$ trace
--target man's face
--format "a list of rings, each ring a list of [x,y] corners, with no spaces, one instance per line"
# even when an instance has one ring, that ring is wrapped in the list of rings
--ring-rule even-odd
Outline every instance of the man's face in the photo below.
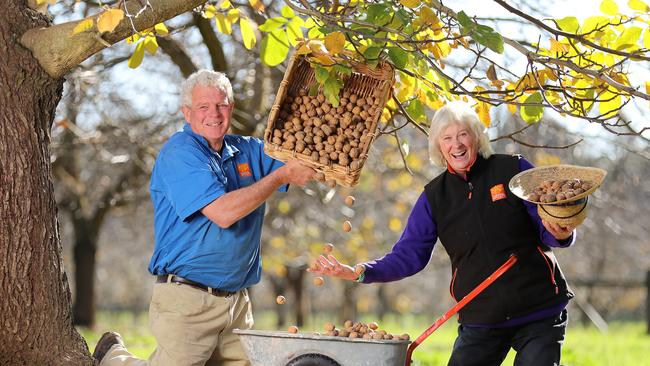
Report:
[[[189,123],[193,132],[205,138],[213,149],[217,151],[221,150],[223,139],[229,128],[234,104],[228,102],[226,94],[216,88],[198,85],[192,90],[192,103],[190,107],[186,106],[181,107],[185,118]]]

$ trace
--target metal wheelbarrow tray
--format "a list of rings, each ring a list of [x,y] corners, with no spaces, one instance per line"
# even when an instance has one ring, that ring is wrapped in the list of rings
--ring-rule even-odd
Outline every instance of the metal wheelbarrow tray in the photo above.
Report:
[[[376,340],[327,336],[316,334],[294,334],[286,332],[272,331],[240,330],[235,328],[234,333],[238,334],[243,347],[253,366],[404,366],[411,366],[413,350],[450,318],[513,266],[519,260],[513,253],[509,259],[455,305],[439,318],[413,342],[405,340]]]
[[[356,339],[304,333],[292,334],[287,332],[275,331],[241,330],[237,329],[233,331],[238,334],[247,355],[253,366],[347,366],[375,366],[379,365],[394,366],[403,366],[406,360],[407,348],[410,341],[404,340],[373,340],[356,338]]]

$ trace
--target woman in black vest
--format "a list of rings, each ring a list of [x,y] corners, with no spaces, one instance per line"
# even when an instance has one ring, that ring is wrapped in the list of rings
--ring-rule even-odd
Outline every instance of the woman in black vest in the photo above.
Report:
[[[541,220],[535,205],[517,198],[508,188],[508,181],[519,172],[532,168],[532,164],[520,156],[493,154],[484,126],[475,113],[465,102],[451,102],[440,109],[433,118],[429,136],[429,151],[432,162],[447,169],[427,184],[413,207],[403,234],[391,251],[381,258],[361,264],[365,269],[359,276],[351,266],[339,263],[333,256],[320,256],[310,272],[366,283],[395,281],[412,275],[423,269],[429,261],[435,244],[438,238],[449,254],[452,264],[451,297],[459,301],[514,254],[518,259],[515,265],[459,312],[459,328],[449,365],[500,365],[512,347],[516,352],[515,366],[558,366],[567,322],[566,305],[573,296],[551,249],[571,246],[575,241],[575,228],[561,226]]]

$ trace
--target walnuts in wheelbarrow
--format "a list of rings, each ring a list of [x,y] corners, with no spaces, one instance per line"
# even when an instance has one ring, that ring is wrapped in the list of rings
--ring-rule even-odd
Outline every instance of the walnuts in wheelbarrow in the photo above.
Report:
[[[387,332],[386,330],[380,329],[377,322],[364,323],[360,322],[353,322],[350,320],[346,320],[341,329],[337,328],[334,323],[329,322],[325,323],[324,328],[325,332],[322,335],[352,338],[360,338],[372,340],[410,340],[409,334],[395,335]]]
[[[538,185],[528,197],[529,201],[545,203],[549,203],[566,200],[590,190],[594,185],[591,181],[582,181],[579,179],[570,179],[568,180],[562,179],[560,180],[545,180]]]
[[[339,105],[334,107],[322,94],[311,96],[302,88],[297,95],[286,95],[273,128],[271,142],[287,150],[291,150],[307,156],[311,161],[328,166],[333,164],[354,169],[359,169],[364,146],[371,138],[373,123],[381,112],[381,99],[379,95],[371,95],[365,96],[345,90],[340,96]]]

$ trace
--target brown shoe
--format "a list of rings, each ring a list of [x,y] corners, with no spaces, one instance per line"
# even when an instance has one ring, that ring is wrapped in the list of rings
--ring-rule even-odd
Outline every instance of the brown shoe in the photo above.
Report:
[[[102,336],[97,343],[94,351],[92,356],[95,361],[95,365],[99,365],[101,361],[113,345],[118,344],[124,346],[122,339],[120,334],[115,332],[105,332]]]

